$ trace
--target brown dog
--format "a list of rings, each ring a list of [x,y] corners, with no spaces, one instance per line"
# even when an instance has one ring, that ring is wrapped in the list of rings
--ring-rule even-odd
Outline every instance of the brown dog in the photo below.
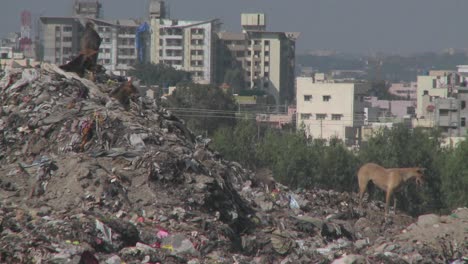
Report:
[[[362,199],[367,187],[369,181],[372,181],[375,185],[381,189],[386,192],[386,198],[385,215],[388,215],[388,210],[390,199],[394,192],[398,190],[404,183],[413,178],[415,178],[418,185],[422,185],[422,180],[424,168],[415,167],[413,168],[391,168],[387,169],[383,167],[373,163],[367,163],[362,166],[358,171],[359,195],[359,206],[362,207]],[[396,210],[396,200],[394,197],[394,207]]]

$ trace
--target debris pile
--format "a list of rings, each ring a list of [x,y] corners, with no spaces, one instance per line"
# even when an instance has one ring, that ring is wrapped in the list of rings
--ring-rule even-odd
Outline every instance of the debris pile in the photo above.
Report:
[[[12,69],[4,73],[0,81],[0,198],[0,263],[294,263],[352,263],[377,262],[400,263],[463,261],[467,256],[468,208],[459,209],[448,217],[422,216],[416,221],[410,217],[400,214],[393,216],[391,222],[384,220],[382,202],[369,202],[365,209],[358,209],[356,194],[321,190],[293,191],[282,185],[263,181],[237,163],[227,161],[209,148],[209,140],[194,136],[185,126],[183,121],[157,105],[154,100],[140,95],[130,82],[116,82],[111,79],[93,82],[64,71],[54,65],[44,64],[39,68]]]

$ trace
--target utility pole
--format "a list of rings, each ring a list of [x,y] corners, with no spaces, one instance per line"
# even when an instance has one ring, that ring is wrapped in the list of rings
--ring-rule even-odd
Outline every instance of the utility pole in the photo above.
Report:
[[[322,123],[322,121],[324,120],[320,119],[320,139],[322,139],[323,128]]]

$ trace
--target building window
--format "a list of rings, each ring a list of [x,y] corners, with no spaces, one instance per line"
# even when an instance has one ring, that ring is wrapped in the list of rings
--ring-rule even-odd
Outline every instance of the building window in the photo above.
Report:
[[[61,30],[60,26],[56,26],[55,29],[56,31],[60,31]]]
[[[65,26],[63,30],[65,32],[71,32],[72,31],[72,27],[70,26]]]
[[[449,110],[441,109],[439,111],[439,116],[448,116],[449,114]]]
[[[304,101],[309,102],[312,100],[312,95],[304,95]]]
[[[110,59],[105,59],[105,64],[110,64]]]
[[[264,43],[265,46],[269,46],[270,45],[270,41],[269,40],[265,40]]]
[[[63,40],[65,42],[71,42],[72,41],[72,37],[64,37]]]
[[[323,101],[326,102],[330,101],[331,97],[330,95],[324,95],[323,97]]]
[[[306,120],[307,120],[311,119],[312,115],[311,114],[307,114],[301,113],[301,119]]]
[[[326,114],[316,114],[316,120],[324,120],[326,118]]]
[[[268,73],[266,68],[265,70],[264,75],[264,77],[268,78],[269,76],[269,71]]]
[[[332,114],[332,120],[341,120],[342,116],[342,114]]]
[[[110,38],[105,38],[104,41],[106,43],[110,43]]]
[[[460,104],[460,106],[462,110],[466,108],[466,101],[461,101]]]
[[[464,117],[462,118],[461,119],[461,127],[465,127],[466,125],[466,118]]]

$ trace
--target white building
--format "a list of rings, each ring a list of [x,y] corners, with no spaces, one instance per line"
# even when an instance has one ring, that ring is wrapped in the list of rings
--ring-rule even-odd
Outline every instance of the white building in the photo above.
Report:
[[[361,128],[364,124],[364,98],[365,92],[369,89],[369,85],[365,83],[338,83],[325,79],[319,80],[312,77],[296,77],[297,95],[297,129],[304,128],[307,135],[316,138],[329,139],[335,137],[341,139],[348,145],[355,145],[360,143],[361,137]]]
[[[198,83],[207,84],[214,82],[215,76],[215,71],[216,33],[220,27],[220,23],[217,19],[205,21],[189,21],[172,19],[156,18],[151,18],[150,22],[152,34],[151,35],[151,46],[150,61],[155,64],[162,63],[168,64],[177,69],[186,71],[192,74],[193,81]]]
[[[136,30],[139,24],[137,21],[125,19],[119,20],[108,20],[88,18],[68,17],[41,17],[42,26],[41,43],[44,52],[43,61],[59,64],[65,64],[74,57],[78,55],[80,47],[80,39],[82,35],[86,21],[94,22],[95,28],[102,40],[99,52],[98,63],[102,65],[107,69],[118,75],[126,75],[128,70],[137,62],[137,54],[135,42],[136,34]]]
[[[238,65],[242,68],[243,72],[246,89],[254,89],[263,90],[268,94],[274,97],[277,103],[280,104],[293,101],[295,96],[294,78],[295,60],[295,42],[301,33],[295,32],[278,32],[266,31],[266,18],[264,14],[260,13],[254,13],[250,14],[241,14],[242,33],[238,33],[222,32],[218,34],[221,43],[231,54],[225,58],[232,60],[234,62],[223,61],[223,66],[228,68],[234,65]]]

